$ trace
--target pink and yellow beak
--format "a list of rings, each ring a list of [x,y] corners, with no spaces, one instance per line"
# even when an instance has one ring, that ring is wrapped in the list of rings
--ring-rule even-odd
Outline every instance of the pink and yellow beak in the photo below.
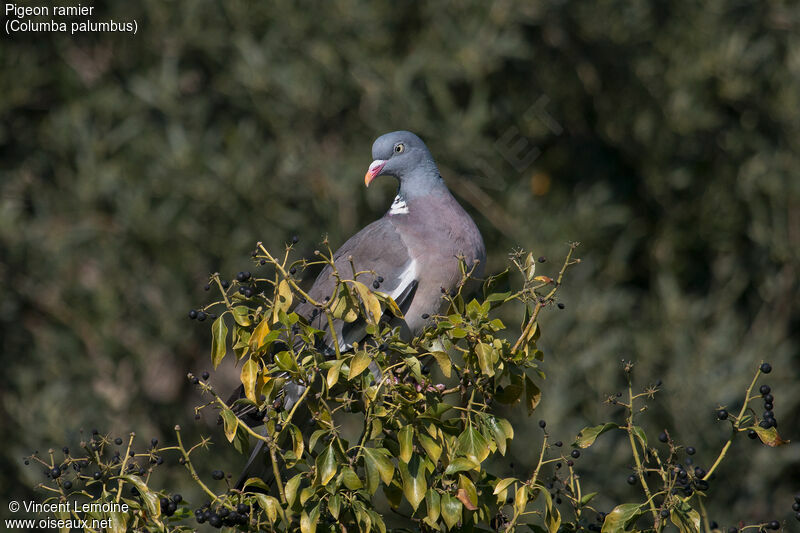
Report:
[[[372,181],[379,175],[385,166],[387,162],[386,160],[374,160],[371,164],[365,176],[365,186],[369,186]]]

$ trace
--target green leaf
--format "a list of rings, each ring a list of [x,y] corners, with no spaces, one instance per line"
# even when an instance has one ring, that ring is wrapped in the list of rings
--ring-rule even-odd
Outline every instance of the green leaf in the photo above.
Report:
[[[480,464],[489,454],[488,443],[483,435],[473,427],[469,427],[458,437],[456,450],[458,454],[463,455]]]
[[[385,485],[391,484],[394,473],[394,468],[393,464],[389,458],[389,452],[383,448],[363,448],[365,469],[367,476],[367,489],[370,494],[374,494],[378,486],[378,479],[382,480]]]
[[[768,446],[773,447],[781,446],[782,445],[787,444],[791,441],[781,439],[775,427],[771,427],[767,429],[757,426],[753,426],[751,429],[755,430],[761,442]]]
[[[333,443],[331,442],[328,447],[317,457],[316,462],[317,480],[320,485],[326,485],[335,475],[337,471],[337,466],[336,457],[333,448]]]
[[[430,488],[427,493],[426,497],[427,513],[427,517],[431,523],[435,523],[438,519],[440,515],[441,508],[440,497],[439,493],[434,489]]]
[[[344,467],[342,473],[342,481],[347,488],[351,490],[357,490],[363,487],[363,484],[361,480],[352,468],[348,467]]]
[[[286,484],[284,490],[288,506],[288,507],[292,507],[296,498],[297,494],[297,490],[301,481],[303,473],[300,473],[291,478]]]
[[[489,430],[496,445],[501,455],[505,455],[508,436],[505,433],[504,429],[495,417],[490,416],[483,417],[484,424]]]
[[[228,329],[224,321],[223,316],[219,316],[212,324],[212,344],[211,351],[212,363],[215,369],[216,369],[226,354],[226,340],[228,332]]]
[[[413,437],[414,431],[412,425],[406,425],[398,431],[399,452],[398,459],[404,463],[408,463],[412,457],[413,447]]]
[[[252,332],[249,342],[250,349],[255,352],[263,348],[268,343],[267,338],[271,331],[270,330],[268,320],[262,319]]]
[[[424,381],[421,370],[422,370],[422,366],[419,360],[413,356],[404,358],[404,360],[408,368],[409,368],[416,379],[420,383]]]
[[[514,504],[515,514],[520,515],[524,512],[528,502],[528,488],[525,484],[520,484],[515,493]]]
[[[450,475],[454,473],[471,470],[477,468],[479,465],[479,463],[465,457],[459,457],[450,462],[450,463],[445,470],[445,475]]]
[[[245,490],[247,487],[252,486],[256,487],[265,491],[269,491],[270,487],[260,478],[256,477],[252,477],[247,479],[243,485],[242,490]]]
[[[374,294],[386,305],[388,310],[396,317],[402,319],[405,317],[396,302],[387,294],[379,291],[375,291]]]
[[[440,501],[441,511],[441,515],[448,529],[451,529],[458,524],[461,519],[462,511],[462,504],[458,499],[447,494],[443,494]]]
[[[293,297],[290,285],[288,281],[285,279],[278,284],[275,302],[275,309],[286,313],[291,306]]]
[[[506,489],[513,483],[517,481],[517,478],[505,478],[500,480],[497,484],[494,489],[493,494],[496,495]]]
[[[561,519],[559,511],[553,504],[552,497],[549,492],[548,490],[542,491],[545,497],[545,520],[544,520],[548,533],[557,533],[561,524]]]
[[[579,448],[586,448],[592,445],[600,435],[610,430],[619,428],[618,424],[610,423],[609,423],[599,425],[582,429],[579,433],[573,445]]]
[[[469,510],[476,510],[478,501],[477,489],[471,479],[463,474],[459,474],[459,480],[458,484],[459,490],[457,496],[464,506]]]
[[[647,450],[647,439],[646,435],[644,431],[640,426],[634,426],[630,429],[637,438],[642,446],[643,450]]]
[[[494,376],[495,372],[492,354],[493,354],[493,348],[485,343],[479,342],[475,348],[475,353],[478,360],[479,366],[482,374],[488,376]]]
[[[285,428],[289,432],[292,437],[293,443],[293,451],[297,459],[302,458],[303,453],[305,449],[304,437],[302,432],[300,428],[293,424],[291,424]]]
[[[340,359],[333,362],[331,366],[328,370],[326,377],[326,382],[329,389],[335,386],[339,379],[341,368],[345,361],[344,359]]]
[[[431,353],[435,358],[445,378],[450,378],[452,371],[452,362],[449,356],[446,352],[440,351],[435,351]]]
[[[236,323],[244,327],[250,326],[252,323],[248,315],[249,315],[250,309],[245,306],[237,306],[232,308],[232,315]]]
[[[319,509],[320,505],[318,503],[310,512],[306,512],[304,509],[301,514],[300,527],[301,533],[315,533],[317,524],[318,524],[320,511]]]
[[[532,414],[539,403],[542,395],[541,391],[530,378],[526,374],[525,379],[525,383],[526,405],[529,415]]]
[[[340,512],[341,504],[341,495],[337,492],[330,497],[327,508],[329,512],[333,518],[338,520]]]
[[[272,525],[277,519],[279,513],[283,515],[283,510],[278,500],[274,497],[261,493],[256,493],[255,496],[261,508],[265,510],[267,517]]]
[[[680,533],[699,533],[701,518],[698,512],[690,507],[687,502],[682,502],[682,504],[670,510],[670,519],[674,525],[678,527]]]
[[[354,285],[358,293],[366,312],[366,321],[372,324],[377,324],[381,317],[382,313],[379,300],[375,294],[370,291],[363,283],[356,281]]]
[[[641,504],[635,503],[628,503],[617,506],[608,514],[604,520],[601,533],[621,533],[627,530],[629,525],[637,519],[640,515],[640,510]]]
[[[413,510],[415,511],[423,499],[428,488],[427,485],[425,468],[421,461],[419,456],[415,454],[407,464],[402,462],[398,465],[403,483],[403,494],[411,505]]]
[[[238,425],[237,419],[235,414],[229,409],[223,409],[221,414],[224,424],[224,430],[226,438],[229,442],[233,442],[236,432]]]
[[[435,441],[429,436],[422,433],[418,433],[418,439],[422,447],[428,455],[428,456],[434,464],[439,460],[442,451],[442,447]]]
[[[579,506],[584,506],[590,502],[595,496],[597,496],[598,492],[591,492],[593,493],[589,493],[582,496],[579,502]]]
[[[361,374],[369,365],[371,361],[371,357],[367,352],[362,350],[356,353],[351,360],[350,365],[350,369],[348,379],[351,380]]]
[[[244,388],[245,396],[252,402],[257,403],[255,388],[258,376],[258,363],[251,358],[250,358],[243,364],[240,378]]]
[[[158,518],[161,514],[159,499],[158,495],[152,492],[144,481],[139,477],[135,475],[123,475],[122,478],[135,486],[138,490],[147,511],[148,515],[154,518]]]

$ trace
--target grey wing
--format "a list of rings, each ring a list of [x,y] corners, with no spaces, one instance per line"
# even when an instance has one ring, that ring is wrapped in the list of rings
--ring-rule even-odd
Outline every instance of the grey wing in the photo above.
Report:
[[[411,256],[400,234],[388,218],[384,217],[370,224],[348,240],[334,254],[334,264],[341,277],[345,279],[353,279],[353,266],[356,272],[370,271],[359,275],[357,279],[371,287],[374,281],[379,281],[379,290],[390,295],[403,310],[412,299],[417,283],[416,263]],[[360,319],[352,323],[335,320],[334,327],[341,350],[349,349],[353,343],[362,340],[366,334],[364,321]],[[335,288],[336,282],[330,266],[325,266],[307,294],[317,302],[323,302],[326,297],[331,297]],[[328,326],[327,319],[321,314],[317,314],[315,307],[307,302],[295,307],[295,312],[304,317],[316,328],[327,332]],[[326,347],[332,350],[332,336],[328,332],[324,340]],[[351,267],[350,257],[353,263]]]

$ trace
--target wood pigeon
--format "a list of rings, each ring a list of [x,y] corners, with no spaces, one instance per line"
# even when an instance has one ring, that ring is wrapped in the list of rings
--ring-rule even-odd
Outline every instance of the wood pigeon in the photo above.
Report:
[[[459,262],[461,257],[469,267],[478,262],[474,275],[481,276],[486,254],[483,239],[475,223],[449,191],[429,150],[419,136],[407,131],[396,131],[380,136],[372,146],[373,161],[365,175],[366,187],[379,176],[392,176],[399,181],[399,190],[390,207],[383,217],[368,225],[345,242],[335,253],[333,257],[337,271],[351,273],[351,259],[357,272],[367,271],[375,273],[359,276],[359,280],[388,294],[394,299],[406,317],[397,323],[406,339],[421,332],[434,315],[440,312],[446,302],[442,295],[455,289],[462,277]],[[335,353],[326,316],[308,302],[295,306],[294,311],[316,328],[327,332],[320,348],[330,355]],[[335,319],[333,323],[340,350],[346,351],[366,336],[364,320],[348,323]],[[307,294],[316,301],[323,301],[332,294],[336,281],[328,265],[321,271]],[[284,408],[290,408],[305,388],[301,385],[288,382],[284,389]],[[240,486],[247,478],[249,468],[261,449],[260,440],[236,486]],[[245,397],[241,386],[230,400]]]

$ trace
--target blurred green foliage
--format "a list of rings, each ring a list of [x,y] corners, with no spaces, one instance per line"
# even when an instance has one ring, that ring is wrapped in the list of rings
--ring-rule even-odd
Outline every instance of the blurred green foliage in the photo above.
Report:
[[[79,440],[78,427],[167,437],[174,423],[188,424],[196,398],[183,375],[209,366],[207,327],[196,329],[185,317],[189,308],[205,299],[202,287],[213,270],[228,276],[245,266],[240,258],[259,240],[274,249],[296,233],[309,256],[326,233],[334,247],[385,210],[395,190],[389,179],[367,193],[361,185],[373,138],[389,130],[410,129],[425,138],[452,190],[474,215],[489,247],[489,272],[505,268],[508,250],[516,246],[557,257],[567,240],[580,239],[582,264],[569,279],[558,321],[544,316],[548,377],[540,410],[554,435],[568,441],[578,429],[610,417],[602,398],[622,387],[619,359],[635,359],[638,378],[662,379],[668,393],[653,403],[653,435],[665,428],[698,451],[696,463],[714,459],[727,430],[713,421],[713,410],[741,396],[755,362],[768,359],[776,370],[769,377],[783,437],[799,440],[800,366],[797,355],[800,325],[800,15],[791,2],[442,2],[422,4],[339,1],[311,5],[288,2],[148,2],[109,2],[96,10],[98,18],[138,19],[137,36],[34,34],[6,37],[0,51],[0,305],[2,454],[0,476],[4,500],[21,497],[40,472],[22,467],[21,457],[36,449]],[[800,471],[795,445],[775,450],[745,450],[752,442],[737,442],[719,474],[740,477],[744,491],[717,486],[711,516],[733,508],[745,519],[787,513]],[[611,439],[586,454],[605,458],[582,476],[609,484],[608,495],[626,496],[627,458]],[[520,474],[534,461],[527,444],[509,451]],[[232,469],[243,459],[215,454],[215,464]],[[212,419],[196,428],[222,438]],[[530,440],[541,433],[530,423]]]

